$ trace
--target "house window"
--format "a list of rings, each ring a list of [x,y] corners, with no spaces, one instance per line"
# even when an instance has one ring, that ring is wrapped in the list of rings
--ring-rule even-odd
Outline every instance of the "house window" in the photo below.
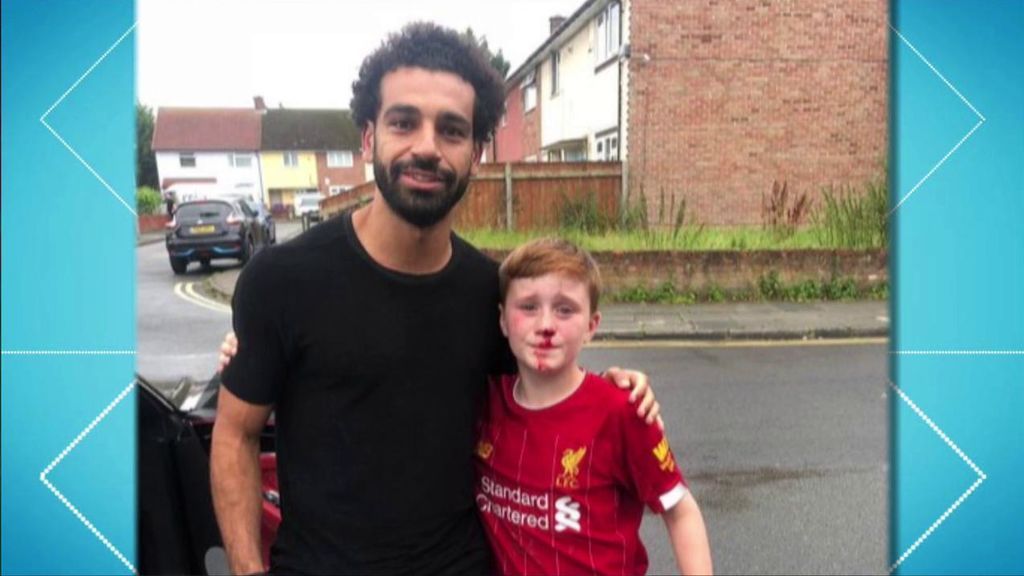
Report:
[[[614,131],[603,136],[596,137],[596,160],[601,161],[616,161],[619,159],[618,144],[618,134]]]
[[[598,15],[597,24],[597,56],[598,64],[602,64],[607,60],[617,55],[620,47],[620,4],[617,2],[612,2]]]
[[[552,78],[551,95],[555,97],[558,93],[560,84],[560,52],[557,50],[551,54],[551,70]]]
[[[353,153],[350,151],[327,151],[327,165],[330,168],[345,167],[353,167]]]
[[[536,106],[537,102],[537,91],[535,71],[531,71],[527,76],[523,84],[523,90],[524,112],[528,112]]]
[[[248,168],[252,166],[253,158],[251,154],[242,154],[236,153],[231,155],[230,161],[232,166],[238,168]]]
[[[570,148],[563,151],[563,161],[568,162],[581,162],[586,161],[586,150],[582,147],[577,148]]]
[[[297,152],[283,152],[283,163],[285,167],[296,167],[299,165],[298,154]]]
[[[351,189],[351,186],[339,185],[331,185],[329,188],[329,195],[333,197],[341,194]]]
[[[184,152],[179,154],[179,159],[180,167],[185,168],[192,168],[196,167],[196,158],[194,153],[188,152]]]

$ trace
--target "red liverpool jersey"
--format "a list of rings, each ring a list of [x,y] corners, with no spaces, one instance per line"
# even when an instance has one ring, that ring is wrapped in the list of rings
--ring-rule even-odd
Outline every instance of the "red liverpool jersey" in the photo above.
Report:
[[[538,574],[562,576],[572,574],[644,574],[649,563],[638,533],[645,504],[660,514],[686,496],[686,485],[662,431],[637,417],[635,407],[628,402],[628,392],[588,372],[581,386],[568,398],[549,408],[534,410],[522,407],[513,398],[514,375],[492,381],[487,407],[482,414],[476,458],[478,475],[476,501],[495,554],[499,574]]]

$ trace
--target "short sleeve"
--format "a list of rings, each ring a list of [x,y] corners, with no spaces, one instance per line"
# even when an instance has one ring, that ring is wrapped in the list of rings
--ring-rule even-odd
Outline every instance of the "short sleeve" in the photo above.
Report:
[[[266,257],[271,255],[266,250],[249,262],[240,276],[232,300],[233,328],[238,340],[238,352],[223,373],[223,383],[231,392],[246,402],[263,405],[275,404],[286,375],[286,357],[281,321],[282,294],[273,287],[280,274],[274,274],[273,260]]]
[[[636,491],[636,496],[659,515],[670,509],[685,497],[688,492],[688,488],[663,431],[655,424],[649,424],[635,415],[631,404],[621,416],[622,420],[624,448],[628,479]]]

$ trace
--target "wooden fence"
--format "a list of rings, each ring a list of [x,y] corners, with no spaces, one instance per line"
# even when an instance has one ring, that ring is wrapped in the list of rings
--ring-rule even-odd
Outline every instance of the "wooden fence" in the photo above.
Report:
[[[524,163],[482,164],[472,180],[466,195],[455,210],[455,227],[462,229],[492,228],[523,231],[558,227],[560,213],[568,202],[588,201],[592,197],[599,215],[618,219],[619,213],[622,168],[619,162],[574,162],[570,163]],[[341,195],[325,199],[320,206],[326,218],[336,215],[367,200],[374,193],[375,183],[371,181],[356,187]]]

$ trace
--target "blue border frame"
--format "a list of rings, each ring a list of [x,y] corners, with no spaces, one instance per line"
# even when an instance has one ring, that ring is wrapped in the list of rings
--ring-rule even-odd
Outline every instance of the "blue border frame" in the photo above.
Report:
[[[2,573],[129,573],[135,555],[134,394],[128,387],[135,367],[134,217],[116,194],[132,207],[134,131],[134,4],[127,1],[99,2],[6,0],[2,4],[2,240],[2,458]],[[902,205],[891,220],[893,297],[891,556],[900,573],[1024,573],[1024,492],[1017,488],[1023,475],[1024,355],[1009,353],[1024,349],[1024,248],[1024,106],[1024,70],[1016,56],[1023,52],[1024,3],[1015,0],[968,2],[905,0],[893,4],[891,49],[891,188],[895,204],[959,142],[959,146]],[[960,142],[978,118],[936,73],[941,73],[986,119],[969,138]],[[89,70],[87,74],[41,122],[40,118]]]

